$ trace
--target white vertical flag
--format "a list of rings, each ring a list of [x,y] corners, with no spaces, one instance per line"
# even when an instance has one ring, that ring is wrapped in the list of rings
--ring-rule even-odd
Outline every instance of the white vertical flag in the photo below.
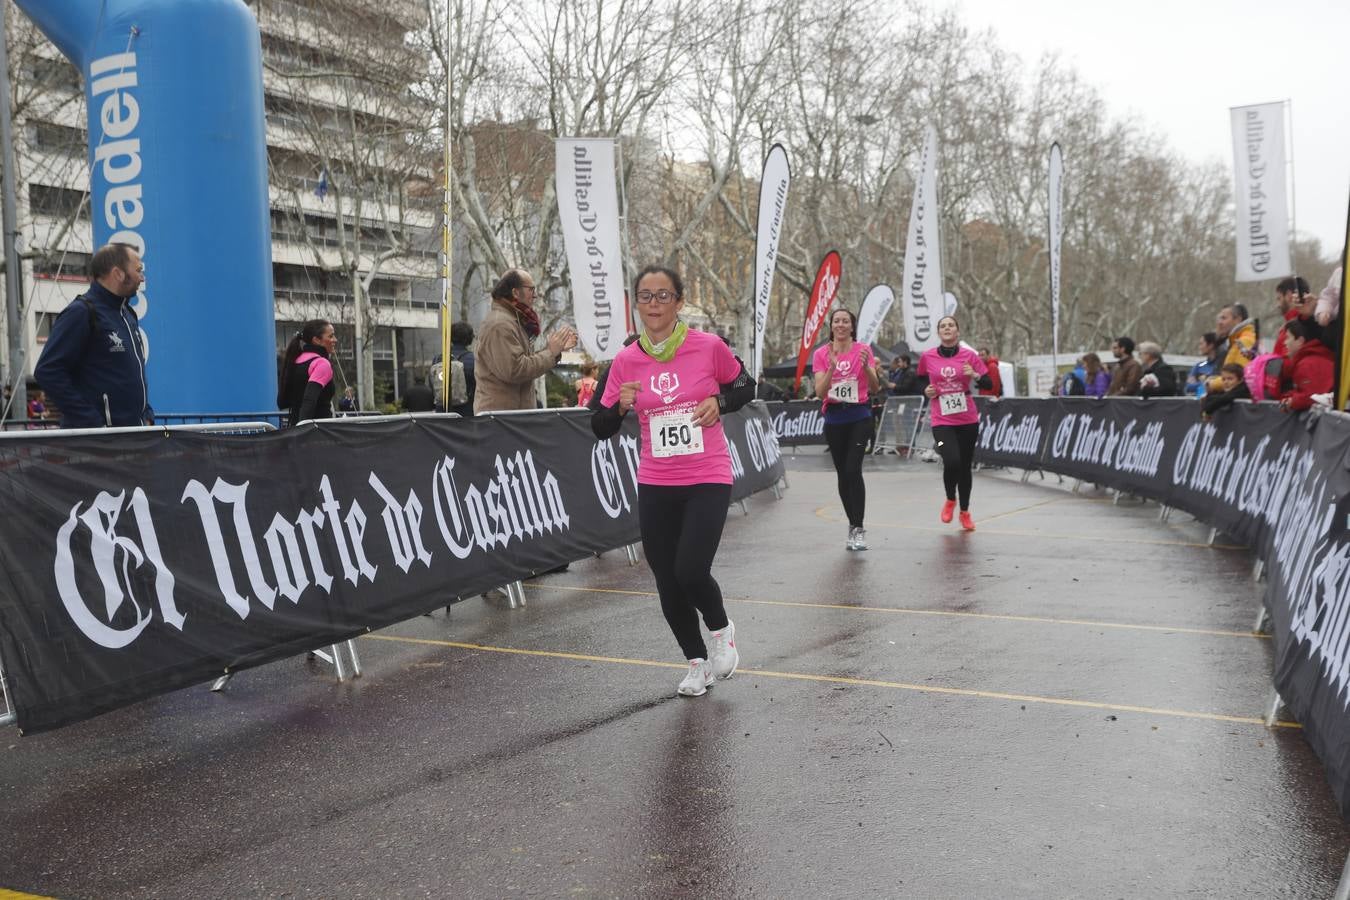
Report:
[[[873,287],[866,296],[858,316],[858,334],[856,339],[861,343],[870,344],[874,342],[884,319],[895,300],[894,291],[887,285],[881,284]]]
[[[774,144],[767,155],[761,180],[758,211],[754,295],[755,328],[752,357],[752,377],[759,378],[763,369],[763,340],[778,249],[786,207],[786,200],[791,176],[787,153],[781,145]]]
[[[1057,358],[1059,333],[1061,289],[1062,210],[1063,157],[1060,145],[1056,142],[1051,145],[1049,153],[1048,176],[1048,229],[1052,333],[1052,352]]]
[[[937,346],[938,342],[935,326],[946,307],[943,284],[937,199],[937,130],[930,124],[926,131],[907,235],[902,292],[902,304],[907,342],[915,353]]]
[[[1292,273],[1289,246],[1290,239],[1287,195],[1284,102],[1230,108],[1234,153],[1236,232],[1236,280],[1242,283],[1283,277]]]
[[[613,359],[623,345],[626,332],[623,277],[616,178],[614,139],[563,138],[556,141],[556,179],[560,221],[570,274],[574,316],[581,344],[595,360]]]

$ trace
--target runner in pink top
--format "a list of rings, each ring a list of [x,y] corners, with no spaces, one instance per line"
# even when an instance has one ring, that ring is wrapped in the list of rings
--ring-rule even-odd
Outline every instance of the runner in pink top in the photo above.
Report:
[[[289,410],[289,423],[292,427],[301,421],[332,417],[331,406],[335,387],[330,359],[338,344],[334,328],[328,320],[316,319],[305,323],[288,344],[280,373],[278,396],[278,408]]]
[[[925,394],[931,405],[932,430],[938,452],[944,463],[944,484],[947,498],[940,513],[940,521],[950,523],[959,497],[961,526],[968,531],[976,530],[969,511],[974,453],[978,437],[979,415],[973,400],[972,386],[987,389],[992,385],[985,364],[974,350],[960,345],[960,328],[954,316],[944,316],[937,325],[940,346],[924,351],[919,360],[917,374],[930,378]]]
[[[718,336],[689,329],[670,362],[662,362],[649,356],[638,342],[623,349],[614,360],[601,404],[609,407],[619,400],[624,383],[639,384],[632,407],[637,411],[641,434],[641,454],[637,480],[640,484],[665,485],[732,484],[730,457],[719,415],[701,418],[694,415],[702,403],[717,396],[721,384],[736,380],[741,366],[725,343]],[[712,419],[709,425],[697,425],[707,418]]]
[[[721,591],[711,571],[729,505],[733,480],[727,443],[720,420],[725,401],[721,385],[746,380],[753,398],[753,383],[723,340],[713,335],[691,330],[677,317],[683,306],[683,284],[678,272],[653,265],[640,272],[633,293],[643,325],[641,339],[621,350],[608,372],[599,408],[592,417],[593,431],[602,438],[617,431],[622,416],[636,409],[641,433],[641,453],[638,471],[638,513],[644,551],[655,578],[663,613],[690,665],[676,692],[682,696],[702,696],[717,678],[730,678],[740,662],[733,623],[727,617]],[[700,630],[699,616],[711,633],[711,654]]]
[[[873,421],[868,394],[878,388],[880,383],[871,346],[856,341],[857,318],[850,310],[841,307],[830,314],[830,341],[816,350],[812,365],[816,394],[823,399],[824,434],[836,470],[838,491],[849,525],[846,550],[866,550],[868,546],[864,527],[865,489],[862,472],[862,462],[866,446],[872,436]]]

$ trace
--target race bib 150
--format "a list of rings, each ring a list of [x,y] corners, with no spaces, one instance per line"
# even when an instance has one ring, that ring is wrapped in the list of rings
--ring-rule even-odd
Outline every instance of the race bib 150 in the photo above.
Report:
[[[692,414],[687,412],[652,415],[649,421],[653,457],[662,458],[703,453],[704,445],[701,425],[694,424]]]

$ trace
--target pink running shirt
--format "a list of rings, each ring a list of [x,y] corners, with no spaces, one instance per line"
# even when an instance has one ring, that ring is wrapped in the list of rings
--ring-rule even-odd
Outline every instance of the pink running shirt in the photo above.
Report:
[[[963,375],[964,366],[968,364],[980,376],[987,374],[987,368],[976,351],[960,345],[955,356],[949,358],[941,356],[937,347],[924,351],[920,357],[917,368],[917,375],[928,376],[930,383],[938,392],[938,396],[930,400],[931,421],[934,426],[947,425],[962,425],[978,423],[979,415],[972,397],[970,386],[971,379]],[[952,411],[964,404],[964,411]]]
[[[850,348],[838,358],[823,405],[827,406],[843,403],[856,403],[865,404],[869,402],[868,382],[866,362],[871,360],[870,348],[855,340]],[[826,343],[817,349],[813,357],[813,372],[826,372],[830,367],[829,356],[832,343]]]
[[[333,375],[332,366],[328,359],[316,353],[310,352],[305,352],[296,357],[296,364],[301,365],[308,363],[308,381],[317,383],[325,387],[332,381]]]
[[[686,420],[700,402],[719,393],[721,384],[733,382],[740,373],[740,364],[720,337],[691,329],[670,363],[663,363],[648,356],[637,341],[620,351],[613,362],[601,402],[608,407],[618,403],[621,385],[629,381],[641,384],[635,403],[641,434],[641,451],[637,482],[654,485],[681,485],[705,483],[733,484],[729,453],[721,422],[701,429],[702,449],[691,453],[693,431]],[[658,435],[667,455],[657,455],[651,430],[654,420],[663,433]]]

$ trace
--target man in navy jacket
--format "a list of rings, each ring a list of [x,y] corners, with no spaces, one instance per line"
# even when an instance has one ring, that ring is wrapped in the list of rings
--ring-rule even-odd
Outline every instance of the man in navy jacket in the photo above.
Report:
[[[145,372],[145,345],[136,314],[130,304],[144,280],[144,266],[134,246],[118,243],[104,246],[95,253],[90,263],[91,287],[67,306],[55,321],[34,373],[39,385],[60,409],[62,428],[117,427],[153,424]]]

